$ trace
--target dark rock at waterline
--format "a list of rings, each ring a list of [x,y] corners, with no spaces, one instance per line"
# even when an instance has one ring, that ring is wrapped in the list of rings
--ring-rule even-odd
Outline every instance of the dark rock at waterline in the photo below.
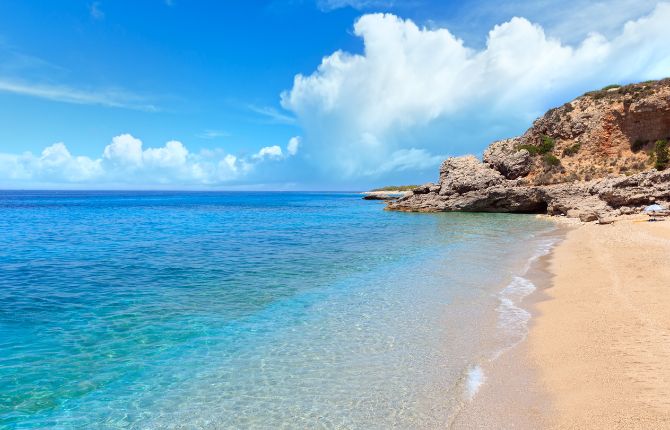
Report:
[[[400,193],[378,192],[367,192],[363,197],[364,200],[380,200],[384,201],[395,200],[402,197],[408,193]]]

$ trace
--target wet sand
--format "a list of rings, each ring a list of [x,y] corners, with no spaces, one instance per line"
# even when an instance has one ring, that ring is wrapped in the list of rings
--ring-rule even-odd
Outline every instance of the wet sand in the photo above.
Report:
[[[564,240],[546,257],[539,260],[527,275],[539,289],[522,303],[532,314],[527,339],[484,367],[488,379],[475,398],[460,413],[452,427],[456,429],[670,429],[670,221],[651,223],[626,219],[607,225],[588,224],[569,229]]]
[[[496,429],[535,430],[549,427],[548,421],[552,414],[552,401],[544,386],[539,383],[539,370],[529,362],[528,342],[525,340],[507,350],[494,360],[483,364],[486,380],[475,397],[464,407],[450,428],[462,430]],[[549,271],[550,254],[539,258],[524,276],[531,280],[538,289],[519,304],[531,313],[532,317],[529,324],[531,330],[537,315],[536,304],[548,298],[544,292],[550,285],[551,279]],[[559,236],[568,232],[564,230]]]

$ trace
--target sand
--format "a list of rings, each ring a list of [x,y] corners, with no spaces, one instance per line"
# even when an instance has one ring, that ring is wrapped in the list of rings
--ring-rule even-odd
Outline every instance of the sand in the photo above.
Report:
[[[542,291],[546,298],[534,304],[534,317],[526,344],[522,347],[539,385],[549,398],[551,405],[542,419],[542,427],[568,429],[670,429],[670,220],[654,223],[623,220],[610,225],[589,224],[571,230],[549,258],[549,270],[552,275],[550,286]]]

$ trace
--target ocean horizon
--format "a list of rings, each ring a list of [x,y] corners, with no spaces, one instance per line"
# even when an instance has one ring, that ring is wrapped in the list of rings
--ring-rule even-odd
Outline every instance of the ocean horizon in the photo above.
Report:
[[[352,193],[242,192],[0,191],[0,426],[11,428],[322,428],[431,428],[448,425],[487,379],[482,366],[525,337],[529,315],[518,303],[535,288],[523,276],[529,264],[555,242],[553,223],[528,215],[486,214],[415,214],[384,211],[382,206]]]

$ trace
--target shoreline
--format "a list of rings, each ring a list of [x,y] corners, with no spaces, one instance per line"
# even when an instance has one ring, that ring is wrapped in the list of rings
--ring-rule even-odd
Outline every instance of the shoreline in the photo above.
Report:
[[[640,223],[629,217],[608,225],[557,222],[565,233],[547,256],[539,258],[526,275],[538,288],[522,301],[522,307],[531,313],[527,338],[487,365],[487,382],[455,422],[454,428],[473,429],[487,428],[546,429],[670,429],[670,283],[670,266],[666,262],[670,255],[670,222]]]
[[[539,382],[539,370],[531,365],[528,359],[528,337],[538,315],[536,304],[548,298],[544,292],[550,286],[551,278],[549,270],[549,263],[556,248],[563,242],[574,224],[571,220],[561,222],[549,217],[557,226],[557,230],[546,234],[554,239],[548,251],[530,258],[527,269],[513,278],[521,278],[531,282],[535,286],[534,290],[513,304],[530,315],[526,325],[527,331],[523,338],[499,351],[482,365],[486,381],[480,386],[476,395],[465,405],[449,428],[460,429],[486,429],[507,428],[535,430],[548,427],[547,419],[550,415],[552,406],[551,397],[545,388]]]

